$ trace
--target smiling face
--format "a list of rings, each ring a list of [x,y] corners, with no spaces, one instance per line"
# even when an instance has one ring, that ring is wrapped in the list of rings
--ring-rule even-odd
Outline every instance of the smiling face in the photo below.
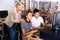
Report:
[[[26,16],[27,19],[30,20],[31,20],[32,16],[32,13],[28,13]]]
[[[39,10],[35,8],[33,11],[35,17],[38,18],[40,15]]]
[[[33,15],[37,18],[40,16],[39,12],[37,12]]]
[[[16,4],[16,7],[17,11],[22,11],[24,9],[24,5],[20,2]]]

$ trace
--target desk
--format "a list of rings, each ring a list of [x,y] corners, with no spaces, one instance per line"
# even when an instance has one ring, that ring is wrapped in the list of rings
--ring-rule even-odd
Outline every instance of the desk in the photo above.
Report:
[[[3,25],[4,23],[4,21],[0,21],[0,25]]]
[[[51,27],[52,27],[52,24],[48,23],[47,25],[46,23],[46,28]]]
[[[32,37],[33,34],[30,34],[26,36],[29,40],[42,40],[44,39],[40,39],[39,36],[35,35],[37,37],[35,38]]]

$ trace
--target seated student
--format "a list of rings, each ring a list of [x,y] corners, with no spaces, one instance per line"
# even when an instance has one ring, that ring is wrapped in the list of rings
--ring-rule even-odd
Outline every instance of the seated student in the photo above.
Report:
[[[44,24],[43,18],[40,16],[39,10],[35,8],[33,11],[34,15],[31,20],[33,28],[34,29],[41,29],[45,27],[40,27],[42,23],[43,26]]]
[[[21,25],[23,36],[24,37],[28,35],[37,31],[37,30],[32,31],[32,24],[30,20],[31,20],[32,16],[32,11],[31,10],[27,10],[25,17],[25,22],[21,24]]]

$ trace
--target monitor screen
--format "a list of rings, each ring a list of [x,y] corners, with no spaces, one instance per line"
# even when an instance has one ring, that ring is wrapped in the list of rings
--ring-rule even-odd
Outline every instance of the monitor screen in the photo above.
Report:
[[[6,18],[8,14],[8,11],[0,11],[0,18]]]

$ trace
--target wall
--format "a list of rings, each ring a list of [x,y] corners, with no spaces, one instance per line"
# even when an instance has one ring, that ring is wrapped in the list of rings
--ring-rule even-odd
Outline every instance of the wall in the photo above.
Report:
[[[0,11],[3,10],[7,10],[13,6],[14,6],[14,0],[0,0]]]

